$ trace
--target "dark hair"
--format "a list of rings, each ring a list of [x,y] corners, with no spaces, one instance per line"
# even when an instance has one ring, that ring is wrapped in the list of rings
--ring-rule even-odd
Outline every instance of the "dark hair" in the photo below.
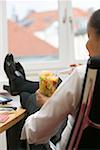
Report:
[[[95,29],[97,35],[100,36],[100,9],[97,10],[92,14],[90,18],[89,25]]]

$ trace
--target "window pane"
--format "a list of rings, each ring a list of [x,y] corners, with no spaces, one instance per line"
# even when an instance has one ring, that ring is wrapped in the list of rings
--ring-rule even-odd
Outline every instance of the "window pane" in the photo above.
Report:
[[[87,36],[87,32],[86,34],[88,20],[90,16],[93,11],[99,8],[99,2],[100,4],[99,0],[86,0],[86,2],[83,0],[72,0],[73,13],[74,23],[74,40],[75,44],[74,42],[75,46],[75,59],[78,60],[83,60],[88,58],[88,54],[87,50],[85,46],[88,38]]]
[[[32,1],[24,0],[19,1],[14,0],[16,1],[7,1],[7,8],[8,28],[8,44],[9,52],[13,53],[16,59],[26,61],[40,61],[57,60],[59,57],[59,52],[58,47],[59,49],[58,40],[58,28],[59,30],[58,23],[58,0],[30,0]]]

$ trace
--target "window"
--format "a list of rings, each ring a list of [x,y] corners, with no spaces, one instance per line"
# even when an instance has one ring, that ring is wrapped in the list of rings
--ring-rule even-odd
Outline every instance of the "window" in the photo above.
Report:
[[[53,3],[49,1],[39,0],[23,1],[22,0],[20,1],[8,1],[7,4],[8,24],[8,45],[9,51],[13,53],[17,60],[30,61],[40,62],[41,60],[44,61],[57,60],[59,56],[58,43],[58,30],[56,31],[56,29],[58,27],[53,26],[54,22],[58,21],[58,8],[57,3],[58,5],[58,0],[54,0],[54,2]],[[51,39],[54,37],[54,41],[58,44],[55,45]],[[52,6],[54,6],[54,11],[52,7]],[[54,32],[55,30],[56,32],[56,35]],[[51,8],[50,6],[51,4]]]
[[[70,15],[69,13],[66,17],[66,13],[69,9],[71,13],[70,7],[71,7],[69,0],[67,3],[67,0],[63,1],[59,0],[32,0],[30,1],[26,0],[22,0],[20,1],[7,1],[7,13],[8,35],[8,51],[14,54],[16,60],[22,62],[22,63],[26,69],[31,70],[37,69],[52,68],[57,68],[67,66],[68,63],[71,62],[72,54],[66,50],[71,48],[69,42],[69,41],[73,42],[72,37],[72,33],[70,34],[71,30],[70,29],[70,24],[67,22],[68,25],[66,25],[66,20],[65,22],[63,21],[64,17],[69,19]],[[66,57],[69,56],[68,58]]]
[[[5,77],[4,71],[3,68],[3,63],[5,55],[7,52],[7,28],[6,24],[7,26],[6,21],[6,6],[5,8],[6,4],[5,6],[5,1],[0,1],[0,82],[1,83],[1,81],[3,81]],[[1,84],[0,83],[0,87],[3,85]]]

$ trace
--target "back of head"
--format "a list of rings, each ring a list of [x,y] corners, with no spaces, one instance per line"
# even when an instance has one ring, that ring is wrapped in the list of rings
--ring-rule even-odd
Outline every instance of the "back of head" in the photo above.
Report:
[[[100,9],[96,10],[91,16],[89,21],[89,25],[95,29],[97,35],[100,36]]]

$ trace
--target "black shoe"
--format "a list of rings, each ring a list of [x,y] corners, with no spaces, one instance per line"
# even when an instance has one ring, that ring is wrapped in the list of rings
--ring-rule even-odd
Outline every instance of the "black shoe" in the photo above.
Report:
[[[10,53],[7,54],[5,59],[7,60],[5,61],[12,62],[14,63],[14,58],[12,54]]]
[[[9,54],[7,54],[4,61],[4,70],[8,78],[9,78],[10,74],[10,72],[9,68],[13,60],[13,56]]]
[[[6,56],[4,63],[4,70],[9,80],[13,80],[15,77],[15,70],[16,72],[15,64],[12,62],[8,60],[8,56]]]
[[[21,71],[20,73],[17,69],[16,71],[16,67],[13,56],[12,54],[9,55],[8,53],[6,57],[5,56],[4,65],[4,70],[9,80],[9,86],[4,85],[3,88],[4,89],[8,91],[11,95],[17,95],[21,92],[22,88],[23,84],[24,86],[25,79],[25,75],[24,73],[24,77],[21,72],[22,72],[24,71],[20,64],[21,63],[17,63],[17,67],[19,70],[19,67]]]
[[[8,78],[9,78],[9,74],[8,76],[9,72],[9,67],[12,63],[13,64],[13,68],[12,69],[14,68],[14,70],[16,73],[16,75],[21,76],[25,79],[26,78],[24,69],[20,63],[19,62],[15,62],[14,59],[13,55],[11,54],[7,54],[4,61],[4,70]]]
[[[15,62],[15,66],[17,71],[19,71],[23,76],[25,80],[26,78],[26,77],[24,69],[20,63],[19,62]]]

